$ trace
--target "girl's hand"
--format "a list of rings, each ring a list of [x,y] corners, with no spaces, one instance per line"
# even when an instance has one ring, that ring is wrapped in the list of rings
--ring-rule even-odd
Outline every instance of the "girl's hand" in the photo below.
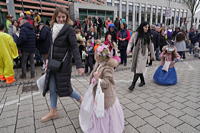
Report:
[[[98,72],[94,72],[93,74],[94,78],[98,80],[100,75]]]

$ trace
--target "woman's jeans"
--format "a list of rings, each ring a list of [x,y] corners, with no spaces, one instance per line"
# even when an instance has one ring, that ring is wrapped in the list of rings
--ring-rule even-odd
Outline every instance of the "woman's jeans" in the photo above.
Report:
[[[54,109],[57,107],[57,99],[56,86],[55,79],[54,75],[51,75],[50,78],[49,89],[50,87],[50,98],[51,108]],[[70,96],[72,98],[77,99],[75,100],[80,100],[81,98],[81,97],[74,89],[72,93]]]

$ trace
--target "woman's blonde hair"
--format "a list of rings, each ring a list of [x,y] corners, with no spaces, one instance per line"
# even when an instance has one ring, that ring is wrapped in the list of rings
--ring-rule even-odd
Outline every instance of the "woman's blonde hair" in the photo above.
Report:
[[[56,8],[56,10],[54,12],[53,16],[52,17],[52,21],[51,19],[50,25],[53,26],[53,25],[56,21],[56,17],[57,17],[59,13],[64,13],[66,16],[66,24],[73,25],[73,21],[71,20],[68,12],[65,8],[61,7],[60,7]]]

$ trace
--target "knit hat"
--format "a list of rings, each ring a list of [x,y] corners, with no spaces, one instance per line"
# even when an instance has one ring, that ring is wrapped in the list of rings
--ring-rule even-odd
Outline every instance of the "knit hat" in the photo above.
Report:
[[[101,46],[100,44],[96,50],[96,54],[100,56],[99,57],[103,59],[107,59],[107,58],[111,57],[111,54],[107,45],[103,44],[101,44]]]

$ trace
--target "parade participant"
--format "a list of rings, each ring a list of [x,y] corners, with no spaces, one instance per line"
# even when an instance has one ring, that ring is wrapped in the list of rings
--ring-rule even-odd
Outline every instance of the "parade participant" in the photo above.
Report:
[[[131,38],[129,42],[127,50],[127,54],[129,54],[131,51],[132,47],[134,47],[134,49],[132,53],[133,54],[132,59],[132,64],[131,71],[134,72],[134,76],[133,81],[130,87],[129,86],[129,90],[133,90],[138,79],[140,76],[141,82],[139,85],[139,87],[141,87],[145,85],[144,74],[146,68],[146,64],[148,56],[149,50],[151,54],[151,60],[154,60],[155,58],[153,43],[152,44],[151,39],[149,25],[147,22],[142,22],[144,23],[141,23],[137,30],[137,31]]]
[[[82,121],[83,116],[82,115],[82,109],[85,109],[84,104],[81,104],[80,114],[79,116],[80,124],[84,132],[91,133],[122,133],[124,129],[124,117],[122,108],[117,97],[115,89],[114,75],[114,68],[118,66],[118,62],[112,58],[109,56],[111,56],[109,50],[106,45],[102,44],[96,49],[95,53],[95,57],[96,63],[94,68],[90,76],[90,84],[92,87],[92,91],[94,92],[91,92],[94,98],[94,100],[97,94],[96,92],[97,88],[97,84],[100,84],[101,89],[104,94],[104,106],[101,107],[104,108],[104,114],[102,117],[98,117],[94,108],[90,109],[92,110],[89,117]],[[95,107],[92,105],[96,102],[92,102],[91,105],[87,105],[93,107]],[[88,122],[87,124],[84,122]]]
[[[118,48],[120,51],[121,60],[121,64],[124,64],[125,67],[127,64],[127,53],[126,53],[129,40],[130,40],[130,33],[127,29],[127,25],[124,23],[123,23],[119,26],[121,26],[121,30],[118,32],[117,36],[118,44]]]
[[[89,73],[91,73],[93,69],[93,64],[94,60],[93,62],[94,58],[94,50],[93,46],[91,46],[92,41],[90,40],[88,40],[87,42],[86,51],[85,49],[86,53],[85,68],[85,74],[87,74],[88,72],[88,66],[90,68],[90,72]]]
[[[163,51],[160,56],[161,60],[161,64],[156,71],[153,77],[154,81],[158,84],[163,85],[173,85],[177,83],[177,78],[176,71],[174,67],[175,63],[180,59],[179,53],[178,55],[177,50],[175,46],[171,45],[168,45],[163,47]]]
[[[14,18],[10,15],[7,15],[6,18],[6,30],[9,31],[10,29],[10,25],[12,25],[12,18]]]
[[[81,102],[81,97],[72,87],[71,83],[72,61],[72,56],[73,56],[77,70],[79,74],[83,74],[84,72],[83,66],[81,60],[77,43],[75,32],[72,26],[73,25],[68,13],[66,9],[61,7],[60,8],[56,8],[56,9],[53,15],[51,23],[52,27],[52,42],[49,56],[48,61],[46,73],[45,82],[43,93],[44,97],[49,90],[50,92],[50,112],[43,117],[41,119],[42,123],[47,121],[58,117],[58,113],[56,109],[57,107],[57,98],[58,96],[63,97],[69,96],[76,99],[77,101]]]
[[[20,78],[24,79],[26,78],[27,66],[27,59],[30,63],[31,67],[31,78],[34,78],[35,76],[35,66],[34,59],[36,48],[36,39],[35,32],[33,27],[28,21],[23,19],[23,20],[20,21],[20,32],[18,42],[21,48],[22,52],[22,76],[21,74]]]
[[[14,67],[13,60],[14,59],[18,57],[18,50],[16,45],[13,39],[9,34],[5,33],[4,32],[4,25],[2,24],[0,24],[0,50],[1,48],[0,57],[0,80],[2,81],[6,81],[7,84],[10,84],[16,81],[14,77],[14,72],[13,65]]]
[[[112,37],[112,42],[118,43],[117,42],[117,34],[115,30],[115,25],[114,24],[110,24],[107,32],[106,31],[105,40],[106,40],[108,35],[110,34]]]

